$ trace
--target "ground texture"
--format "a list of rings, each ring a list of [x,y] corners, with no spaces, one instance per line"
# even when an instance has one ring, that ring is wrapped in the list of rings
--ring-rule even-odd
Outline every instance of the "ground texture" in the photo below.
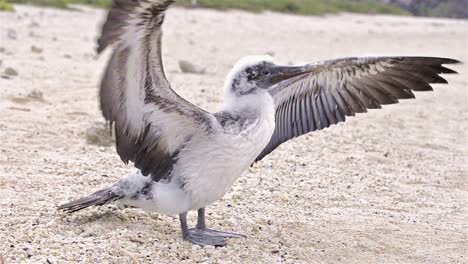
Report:
[[[132,209],[120,210],[113,205],[85,210],[71,216],[57,211],[55,205],[74,199],[115,182],[133,169],[120,161],[113,147],[102,135],[106,133],[97,100],[99,78],[109,54],[97,58],[93,52],[98,29],[105,13],[101,10],[84,8],[74,11],[15,6],[16,13],[0,13],[0,134],[0,262],[13,263],[73,263],[79,261],[91,263],[193,263],[319,263],[323,262],[372,263],[467,263],[468,183],[468,89],[466,64],[453,66],[461,75],[447,77],[451,85],[437,85],[434,92],[417,94],[418,98],[349,118],[346,123],[290,141],[243,175],[224,198],[208,208],[208,222],[211,227],[246,234],[249,238],[231,240],[226,248],[198,247],[182,241],[177,218]],[[270,13],[258,14],[175,8],[168,11],[163,52],[168,77],[177,91],[203,108],[214,111],[221,103],[223,78],[236,60],[244,55],[271,53],[279,63],[299,63],[346,56],[379,55],[412,55],[445,56],[468,62],[468,21],[399,17],[354,15],[307,17]],[[180,58],[208,68],[204,75],[182,74],[177,66]]]

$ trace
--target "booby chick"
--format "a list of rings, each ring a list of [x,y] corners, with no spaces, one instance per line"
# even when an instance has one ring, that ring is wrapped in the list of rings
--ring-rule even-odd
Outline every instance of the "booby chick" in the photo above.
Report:
[[[98,40],[98,53],[112,45],[113,52],[103,76],[100,91],[101,110],[105,118],[115,129],[117,151],[124,163],[133,162],[138,171],[124,178],[110,187],[96,192],[87,197],[59,206],[63,211],[74,212],[93,205],[102,205],[116,201],[121,204],[169,215],[179,215],[183,238],[195,244],[221,246],[226,245],[225,238],[241,237],[242,235],[208,229],[205,224],[205,207],[220,199],[247,168],[273,151],[276,147],[292,138],[345,121],[346,117],[385,105],[397,103],[399,99],[414,98],[413,91],[431,91],[430,83],[447,83],[439,74],[456,72],[441,65],[456,63],[453,59],[425,57],[377,57],[337,59],[300,66],[277,66],[269,56],[247,57],[237,63],[226,78],[224,104],[219,112],[210,113],[199,108],[184,99],[174,92],[164,73],[161,55],[161,29],[165,10],[174,2],[170,0],[115,0],[102,29],[102,34]],[[198,221],[195,228],[189,228],[187,222],[187,211],[198,210]]]

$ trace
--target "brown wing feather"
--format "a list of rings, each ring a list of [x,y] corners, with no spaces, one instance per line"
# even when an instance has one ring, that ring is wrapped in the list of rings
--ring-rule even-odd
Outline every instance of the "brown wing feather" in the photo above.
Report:
[[[438,74],[456,72],[441,65],[448,64],[460,63],[455,60],[444,58],[422,57],[378,57],[374,58],[349,58],[327,61],[311,65],[313,69],[312,73],[283,82],[273,87],[270,91],[275,101],[276,111],[276,126],[275,131],[269,143],[256,160],[257,162],[270,153],[281,144],[292,138],[345,121],[346,117],[365,112],[369,109],[381,108],[381,105],[398,103],[398,99],[414,98],[413,91],[432,91],[431,83],[447,83],[447,81]],[[305,124],[299,129],[295,129],[298,123]]]
[[[164,20],[164,11],[175,1],[171,0],[114,0],[112,7],[102,28],[102,33],[98,41],[98,53],[102,52],[106,47],[113,46],[112,54],[103,76],[100,91],[101,110],[106,120],[115,126],[117,152],[124,162],[132,161],[136,167],[140,169],[143,175],[151,174],[153,179],[157,181],[168,176],[177,158],[179,151],[194,134],[206,132],[209,127],[210,114],[193,105],[175,93],[166,78],[163,67],[161,55],[161,39],[162,35],[161,26]]]

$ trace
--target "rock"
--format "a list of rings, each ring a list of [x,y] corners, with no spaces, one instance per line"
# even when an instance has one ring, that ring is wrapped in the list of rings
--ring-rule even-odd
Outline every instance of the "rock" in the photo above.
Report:
[[[190,62],[184,60],[180,60],[179,63],[180,70],[184,73],[205,74],[206,70],[204,67],[197,65],[195,65]]]
[[[5,52],[5,48],[4,47],[0,47],[0,53],[4,53]]]
[[[2,60],[0,60],[0,67],[2,64]]]
[[[39,28],[40,27],[39,23],[38,23],[34,21],[32,21],[29,25],[30,28]]]
[[[37,53],[39,54],[43,52],[43,49],[39,47],[33,45],[31,46],[31,50],[33,53]]]
[[[29,33],[29,37],[34,38],[38,38],[41,37],[34,32],[35,31],[30,31]]]
[[[64,54],[64,58],[70,59],[73,57],[69,54]]]
[[[273,51],[270,51],[266,52],[266,54],[272,57],[273,57],[275,56],[275,52]]]
[[[16,40],[17,38],[17,32],[13,29],[8,29],[7,32],[7,37],[12,40]]]
[[[10,76],[17,76],[18,74],[18,72],[14,69],[10,67],[7,67],[4,72],[5,75]]]
[[[40,91],[35,89],[33,90],[26,96],[32,99],[34,99],[40,101],[44,101],[43,97],[43,93]]]

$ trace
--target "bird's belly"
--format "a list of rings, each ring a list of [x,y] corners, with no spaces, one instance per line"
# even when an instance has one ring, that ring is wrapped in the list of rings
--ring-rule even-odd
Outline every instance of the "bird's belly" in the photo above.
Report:
[[[192,206],[192,210],[204,207],[214,202],[219,199],[228,191],[235,181],[252,163],[269,141],[272,133],[271,128],[266,131],[259,131],[248,136],[240,134],[236,135],[223,135],[198,144],[198,146],[189,149],[185,155],[180,155],[178,162],[180,166],[181,178],[185,189],[191,197]]]

